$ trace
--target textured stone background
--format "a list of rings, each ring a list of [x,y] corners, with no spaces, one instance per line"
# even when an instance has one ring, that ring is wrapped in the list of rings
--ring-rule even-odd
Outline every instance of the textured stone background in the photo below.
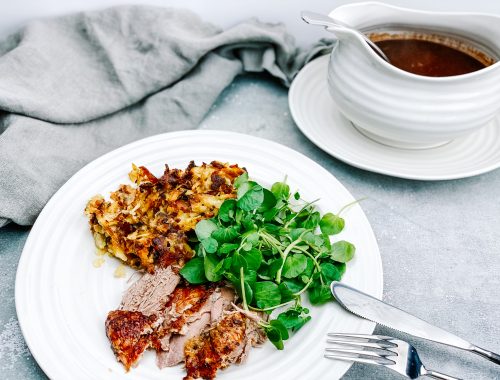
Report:
[[[306,139],[296,127],[289,113],[286,89],[271,80],[254,76],[247,76],[239,79],[224,92],[200,128],[237,131],[277,141],[305,154],[326,168],[343,183],[356,198],[369,197],[362,204],[379,243],[384,269],[384,299],[483,347],[500,352],[500,222],[500,170],[472,178],[445,182],[424,182],[398,179],[368,172],[351,167],[322,152]],[[8,226],[0,231],[0,379],[7,380],[46,378],[26,347],[17,320],[14,302],[15,271],[29,229],[15,226]],[[403,338],[414,344],[425,364],[440,371],[466,379],[500,379],[500,368],[474,355],[397,333],[378,326],[375,332]],[[396,379],[401,378],[385,368],[355,364],[343,379]]]

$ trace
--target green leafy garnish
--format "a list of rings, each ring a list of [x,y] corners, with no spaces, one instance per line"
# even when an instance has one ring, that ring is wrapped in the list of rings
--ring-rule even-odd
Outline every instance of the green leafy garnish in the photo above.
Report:
[[[339,216],[335,215],[331,213],[326,213],[321,219],[319,223],[320,228],[323,233],[327,235],[332,235],[340,233],[343,230],[345,223],[344,219]]]
[[[261,282],[255,282],[255,292],[254,294],[256,303],[258,308],[265,309],[271,308],[280,304],[281,302],[281,293],[278,286],[275,282],[269,281],[265,281]]]
[[[287,278],[294,278],[300,275],[306,270],[307,266],[307,257],[303,254],[296,254],[288,255],[283,266],[283,271],[282,275]]]
[[[307,322],[312,318],[308,315],[303,317],[303,314],[307,314],[309,313],[308,309],[302,308],[297,308],[295,309],[290,309],[280,314],[277,319],[288,329],[295,331],[299,330]]]
[[[332,260],[343,263],[350,261],[354,255],[355,251],[355,247],[353,244],[346,241],[338,241],[332,245],[331,252],[331,256]]]
[[[180,271],[181,275],[189,282],[192,284],[199,284],[204,283],[208,280],[205,275],[204,263],[204,259],[199,257],[189,260]]]
[[[268,189],[253,181],[245,173],[235,180],[234,185],[237,190],[237,198],[225,200],[220,206],[218,215],[210,219],[202,220],[195,227],[197,256],[186,263],[179,273],[191,284],[226,281],[234,286],[244,309],[271,314],[275,310],[279,308],[283,311],[275,318],[258,322],[277,349],[283,349],[285,340],[289,339],[289,331],[295,332],[304,326],[311,318],[308,309],[302,306],[302,295],[307,295],[312,305],[319,305],[333,300],[329,287],[332,281],[340,280],[346,269],[346,264],[355,254],[355,245],[343,240],[331,242],[330,236],[337,235],[344,229],[345,223],[343,218],[332,213],[321,214],[315,209],[314,202],[303,202],[298,192],[291,193],[289,184],[278,182]]]

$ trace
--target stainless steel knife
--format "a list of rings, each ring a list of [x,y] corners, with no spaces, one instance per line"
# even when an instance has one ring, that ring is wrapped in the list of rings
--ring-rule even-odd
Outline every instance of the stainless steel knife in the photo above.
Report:
[[[472,352],[481,356],[497,364],[500,364],[500,355],[482,348],[478,347],[463,339],[431,324],[402,310],[395,307],[353,288],[339,282],[335,281],[331,285],[331,290],[333,295],[341,306],[353,313],[359,316],[393,329],[412,335]]]

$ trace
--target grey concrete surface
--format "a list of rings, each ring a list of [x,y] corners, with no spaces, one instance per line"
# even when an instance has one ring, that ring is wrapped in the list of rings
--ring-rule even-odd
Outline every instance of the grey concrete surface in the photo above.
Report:
[[[277,141],[303,153],[325,167],[351,191],[355,198],[368,197],[362,204],[379,243],[384,269],[384,299],[437,325],[456,333],[478,345],[500,353],[500,170],[468,179],[440,182],[423,182],[399,179],[371,173],[348,166],[323,152],[307,140],[296,127],[289,113],[286,89],[270,79],[254,76],[246,76],[239,79],[223,93],[200,128],[237,131]],[[29,228],[8,226],[0,230],[0,378],[6,380],[26,379],[30,380],[46,378],[26,347],[17,320],[14,302],[15,271]],[[500,379],[500,367],[468,353],[394,332],[378,326],[375,332],[403,338],[416,346],[424,363],[437,370],[466,379]],[[362,379],[397,379],[401,377],[384,368],[355,364],[344,377],[345,380]]]

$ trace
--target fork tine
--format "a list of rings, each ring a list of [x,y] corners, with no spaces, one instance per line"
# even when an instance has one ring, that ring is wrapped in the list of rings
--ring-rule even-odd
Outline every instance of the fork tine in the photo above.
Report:
[[[357,341],[345,338],[334,338],[336,339],[329,338],[331,339],[327,339],[327,343],[338,344],[347,344],[359,347],[368,347],[376,349],[378,348],[380,349],[391,348],[395,347],[394,345],[384,344],[384,342],[379,343],[363,341]]]
[[[375,335],[355,334],[329,333],[328,332],[328,337],[335,338],[326,341],[333,343],[341,342],[345,342],[359,345],[363,345],[371,347],[386,348],[390,348],[397,347],[397,344],[387,340],[392,338],[384,336]]]
[[[395,352],[382,348],[363,345],[357,344],[353,344],[350,342],[338,342],[327,340],[328,343],[333,343],[334,347],[330,347],[326,348],[326,351],[330,351],[341,350],[363,354],[375,354],[383,357],[394,356],[399,355]]]
[[[366,334],[345,333],[329,333],[326,335],[334,337],[340,337],[342,336],[356,338],[372,339],[385,340],[390,340],[394,339],[393,337],[380,335]]]
[[[347,361],[362,362],[362,363],[382,365],[387,366],[396,364],[396,362],[387,358],[374,355],[369,355],[361,353],[356,353],[340,350],[328,349],[324,356],[326,358],[333,359],[337,359]]]
[[[381,364],[369,359],[355,358],[349,358],[344,356],[332,354],[325,354],[324,356],[325,358],[339,360],[353,362],[358,362],[368,364],[381,365],[383,364]]]

